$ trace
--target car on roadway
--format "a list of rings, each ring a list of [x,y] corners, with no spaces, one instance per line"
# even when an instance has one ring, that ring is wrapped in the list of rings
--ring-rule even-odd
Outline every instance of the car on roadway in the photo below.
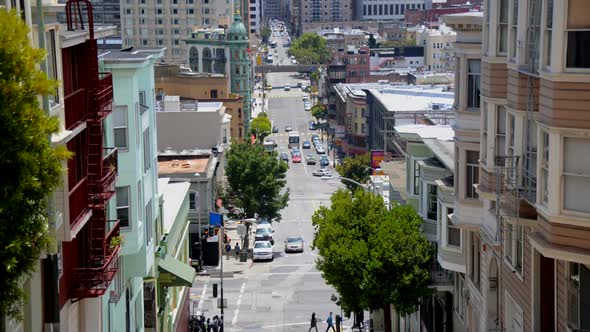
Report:
[[[326,152],[325,147],[324,149],[323,145],[317,145],[316,148],[316,153],[321,154],[325,154]]]
[[[287,153],[285,152],[281,152],[279,156],[279,159],[284,161],[288,163],[289,161],[289,157]]]
[[[331,173],[328,169],[318,169],[312,173],[314,177],[315,176],[320,177],[325,177],[330,176],[330,178],[332,174]]]
[[[297,64],[297,60],[295,59],[291,59],[291,63],[294,65]]]
[[[294,147],[291,150],[291,154],[294,155],[292,154],[297,154],[299,153],[300,155],[300,149],[298,147]]]
[[[285,84],[284,87],[284,91],[290,91],[291,89],[290,84]]]
[[[274,230],[270,224],[258,224],[254,232],[255,237],[255,241],[270,241],[270,243],[274,245],[274,241],[273,236]]]
[[[304,104],[304,107],[305,111],[311,111],[311,104]]]
[[[302,253],[304,250],[304,241],[302,237],[298,236],[299,237],[288,237],[285,241],[285,253],[296,252]]]
[[[289,132],[292,131],[292,127],[290,126],[286,126],[285,128],[285,132]]]
[[[272,133],[278,133],[279,131],[278,127],[274,126],[272,128]]]
[[[306,161],[307,165],[316,165],[316,160],[313,154],[307,154],[306,157]]]
[[[294,153],[292,157],[292,162],[295,163],[301,163],[301,154],[299,153]]]
[[[327,155],[321,155],[320,158],[320,165],[323,169],[323,167],[329,166],[329,160]]]
[[[267,260],[273,261],[274,258],[273,253],[273,246],[271,242],[269,241],[264,241],[260,240],[262,241],[255,241],[253,247],[253,256],[252,260],[254,261],[258,261]]]
[[[314,121],[310,121],[309,124],[309,130],[315,130],[317,129],[317,125]]]
[[[310,149],[311,147],[311,143],[308,141],[304,141],[302,147],[304,149]]]
[[[312,134],[311,138],[312,140],[313,141],[317,139],[318,141],[319,139],[319,135],[316,134]]]
[[[302,82],[298,82],[297,85],[298,88],[301,88],[302,84]],[[294,59],[294,56],[291,56],[291,59]]]

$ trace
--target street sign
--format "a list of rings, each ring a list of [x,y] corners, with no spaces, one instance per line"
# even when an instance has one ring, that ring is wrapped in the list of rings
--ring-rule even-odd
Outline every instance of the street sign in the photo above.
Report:
[[[213,226],[216,226],[221,227],[223,223],[223,215],[218,213],[210,212],[209,215],[209,224]]]

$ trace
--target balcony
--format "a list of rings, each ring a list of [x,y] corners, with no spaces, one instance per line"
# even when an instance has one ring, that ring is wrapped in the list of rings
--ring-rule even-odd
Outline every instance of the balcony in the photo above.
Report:
[[[117,174],[118,156],[118,152],[117,148],[103,148],[102,171],[102,176],[100,180],[100,187],[102,188],[102,192],[107,192],[114,191],[114,185],[116,178]]]
[[[453,287],[453,272],[445,269],[441,267],[439,263],[435,260],[430,263],[430,273],[431,281],[430,286],[438,288],[441,287]]]
[[[72,273],[74,285],[73,298],[84,298],[97,297],[103,295],[116,275],[119,269],[119,261],[120,245],[111,245],[111,240],[116,236],[120,236],[120,224],[118,220],[115,221],[108,221],[116,223],[104,239],[103,244],[106,254],[102,257],[94,257],[98,266],[78,268],[74,268]]]
[[[76,228],[82,228],[78,225],[83,219],[84,221],[86,215],[89,211],[88,198],[88,182],[86,176],[69,192],[69,200],[70,226],[71,229]]]
[[[86,89],[79,89],[65,97],[65,114],[66,130],[72,130],[79,125],[83,123],[86,119],[87,104],[86,101]]]
[[[97,89],[93,97],[95,105],[94,111],[96,112],[97,120],[102,120],[111,113],[112,109],[113,98],[112,73],[99,73],[99,79]]]

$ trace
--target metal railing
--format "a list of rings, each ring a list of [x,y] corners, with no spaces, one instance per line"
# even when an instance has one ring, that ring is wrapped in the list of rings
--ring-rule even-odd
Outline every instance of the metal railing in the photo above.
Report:
[[[70,228],[72,228],[80,221],[84,211],[85,211],[89,208],[88,201],[88,188],[87,177],[84,177],[73,189],[69,191],[69,210],[71,223],[70,224]]]
[[[86,116],[87,107],[86,98],[86,89],[79,89],[64,98],[65,108],[65,126],[67,130],[72,130],[86,120]]]

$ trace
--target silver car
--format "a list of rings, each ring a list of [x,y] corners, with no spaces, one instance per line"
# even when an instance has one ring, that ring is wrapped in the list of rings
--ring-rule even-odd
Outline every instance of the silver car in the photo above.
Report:
[[[285,242],[285,251],[286,253],[293,252],[303,252],[304,250],[304,242],[302,237],[288,237]]]

